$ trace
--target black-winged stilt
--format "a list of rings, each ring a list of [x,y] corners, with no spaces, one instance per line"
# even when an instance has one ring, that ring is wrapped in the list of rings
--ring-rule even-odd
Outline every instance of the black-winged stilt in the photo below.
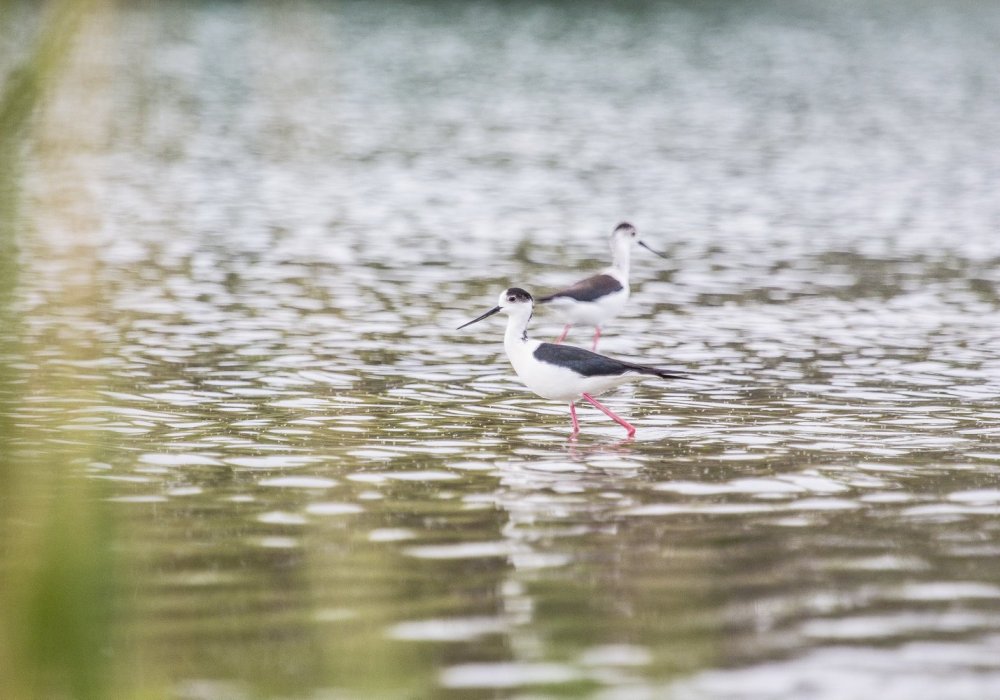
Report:
[[[592,349],[596,350],[601,334],[601,326],[618,315],[624,307],[630,295],[629,276],[631,246],[634,242],[661,257],[665,257],[641,241],[634,226],[622,221],[611,234],[612,265],[596,275],[584,279],[569,287],[538,299],[538,303],[549,305],[559,312],[567,321],[562,334],[555,343],[561,343],[566,337],[572,325],[577,324],[593,325],[595,329]]]
[[[684,379],[684,375],[654,367],[619,360],[577,347],[544,342],[527,338],[527,327],[533,312],[533,297],[521,288],[511,287],[499,295],[498,305],[477,318],[459,327],[463,328],[500,312],[508,313],[508,321],[504,339],[505,350],[515,371],[527,388],[544,398],[569,402],[573,428],[572,437],[580,431],[574,403],[581,398],[592,404],[626,429],[630,438],[637,429],[598,401],[594,397],[626,383],[647,376],[656,376],[668,379]]]

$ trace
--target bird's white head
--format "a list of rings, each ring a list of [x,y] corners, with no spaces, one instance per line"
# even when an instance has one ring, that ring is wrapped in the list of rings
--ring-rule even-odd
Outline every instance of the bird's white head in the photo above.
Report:
[[[627,222],[622,222],[616,226],[612,233],[612,240],[624,239],[629,241],[638,240],[638,234],[636,228],[631,224]]]
[[[462,325],[459,329],[464,328],[495,314],[501,312],[507,313],[513,319],[521,321],[519,325],[526,326],[532,314],[534,300],[530,293],[521,288],[513,287],[507,289],[498,296],[498,305],[478,317]]]
[[[500,309],[510,313],[519,307],[523,308],[526,307],[530,309],[534,302],[533,297],[525,290],[521,288],[512,287],[501,293],[498,298],[498,305]]]
[[[660,257],[667,257],[649,247],[645,242],[641,240],[635,227],[627,222],[621,222],[613,231],[611,237],[611,246],[613,254],[614,266],[626,271],[629,265],[631,246],[633,242],[641,246]]]

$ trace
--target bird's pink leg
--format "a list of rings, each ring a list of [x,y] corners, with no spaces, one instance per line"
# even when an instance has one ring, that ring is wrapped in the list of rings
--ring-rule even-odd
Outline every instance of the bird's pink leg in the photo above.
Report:
[[[618,416],[587,393],[583,393],[582,397],[626,429],[629,437],[635,436],[636,428],[620,417]]]
[[[593,341],[592,351],[596,351],[598,343],[600,339],[601,335],[601,330],[599,326],[595,326],[595,333]]]
[[[556,345],[564,341],[567,336],[572,324],[567,324],[564,329],[561,335],[555,342]]]
[[[579,424],[576,413],[575,408],[575,403],[571,402],[570,407],[571,417],[573,426],[573,430],[570,437],[572,438],[579,434],[580,430]]]

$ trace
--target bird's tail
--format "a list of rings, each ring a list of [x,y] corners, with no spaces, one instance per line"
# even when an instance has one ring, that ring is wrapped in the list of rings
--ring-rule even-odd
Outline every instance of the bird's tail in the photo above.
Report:
[[[691,379],[690,375],[674,371],[646,365],[627,363],[630,369],[641,374],[657,376],[664,379],[678,379],[682,380]]]

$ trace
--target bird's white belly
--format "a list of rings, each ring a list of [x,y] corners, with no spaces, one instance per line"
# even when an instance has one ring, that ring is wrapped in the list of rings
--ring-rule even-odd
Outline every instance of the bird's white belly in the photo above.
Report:
[[[633,374],[606,376],[583,377],[569,369],[541,362],[534,358],[529,352],[508,353],[512,365],[518,376],[527,388],[543,398],[562,401],[574,401],[580,398],[583,393],[599,395],[633,380],[638,376]]]
[[[587,302],[577,301],[563,297],[554,299],[548,304],[565,319],[567,323],[589,325],[600,325],[614,318],[620,314],[629,298],[629,290],[627,287],[620,290],[604,296],[595,301]]]

